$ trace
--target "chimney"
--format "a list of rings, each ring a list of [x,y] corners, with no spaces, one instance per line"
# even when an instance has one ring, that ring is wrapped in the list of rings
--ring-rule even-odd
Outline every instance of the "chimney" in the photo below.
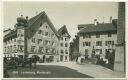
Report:
[[[98,24],[97,19],[94,19],[94,25],[96,26]]]
[[[112,16],[110,16],[110,23],[112,23]]]

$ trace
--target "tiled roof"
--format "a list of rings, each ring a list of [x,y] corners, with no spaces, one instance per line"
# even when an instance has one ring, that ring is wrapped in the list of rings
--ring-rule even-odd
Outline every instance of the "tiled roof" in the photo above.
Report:
[[[12,36],[16,36],[17,34],[17,30],[11,30],[8,34],[4,36],[4,40],[5,40],[12,37]]]
[[[30,38],[33,36],[40,26],[41,23],[42,25],[43,21],[46,21],[50,27],[57,37],[59,36],[57,31],[52,23],[48,17],[45,12],[42,12],[37,15],[33,17],[28,20],[28,26],[26,28],[26,35],[29,39]],[[13,30],[11,32],[4,36],[6,37],[11,34],[13,33],[14,34],[15,33],[16,35],[17,32]]]
[[[47,21],[48,24],[58,38],[58,34],[57,31],[52,23],[44,11],[35,16],[29,19],[28,23],[28,27],[27,30],[28,30],[27,34],[28,32],[27,37],[29,38],[33,36],[35,34],[32,32],[36,32],[40,26],[41,23],[42,25],[43,21]]]
[[[10,27],[9,29],[5,30],[4,31],[4,32],[9,31],[11,31]]]
[[[58,31],[58,33],[61,37],[62,34],[66,32],[67,33],[69,37],[71,37],[69,33],[68,32],[67,27],[66,29],[66,25],[62,26]]]
[[[37,19],[43,15],[45,15],[45,12],[42,12],[37,15],[29,19],[28,24],[30,27],[33,23],[34,24],[35,21],[37,21]]]
[[[117,31],[117,27],[115,26],[111,23],[100,23],[96,25],[92,24],[82,24],[77,26],[80,27],[85,27],[83,29],[78,32],[80,33],[86,33],[95,32],[99,32],[112,31]]]

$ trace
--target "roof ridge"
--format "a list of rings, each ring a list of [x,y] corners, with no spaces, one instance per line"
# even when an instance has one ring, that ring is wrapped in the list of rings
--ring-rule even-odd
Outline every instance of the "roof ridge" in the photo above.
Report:
[[[32,25],[36,23],[36,21],[38,21],[42,16],[42,20],[44,17],[46,21],[54,33],[57,37],[59,36],[57,31],[53,24],[45,12],[43,12],[45,11],[41,12],[37,15],[33,17],[30,19],[29,20],[29,25],[28,29],[31,28]]]
[[[31,19],[37,16],[38,16],[35,21],[32,22],[29,26],[30,26],[35,23],[38,19],[38,17],[39,19],[41,15],[42,16],[44,12],[45,15],[45,12],[43,11],[41,12],[37,15],[31,18]],[[30,20],[30,19],[29,18],[29,20]]]
[[[71,37],[69,33],[68,34],[68,29],[67,31],[66,25],[63,25],[58,31],[59,36],[63,30],[66,30],[66,34],[67,33],[69,37]]]
[[[79,31],[78,33],[89,32],[95,32],[108,31],[114,31],[118,29],[111,23],[107,23],[105,24],[100,24],[96,26],[92,25],[94,26],[90,25],[84,25],[84,28]],[[79,24],[79,26],[80,26],[80,25]],[[82,24],[82,26],[83,26],[83,25]]]

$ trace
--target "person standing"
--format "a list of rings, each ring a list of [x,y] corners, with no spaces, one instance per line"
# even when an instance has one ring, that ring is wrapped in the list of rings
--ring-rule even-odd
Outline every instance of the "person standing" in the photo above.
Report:
[[[110,69],[113,70],[114,70],[114,65],[115,55],[115,51],[113,50],[110,51],[110,56],[108,57],[110,57],[108,61],[109,61]]]

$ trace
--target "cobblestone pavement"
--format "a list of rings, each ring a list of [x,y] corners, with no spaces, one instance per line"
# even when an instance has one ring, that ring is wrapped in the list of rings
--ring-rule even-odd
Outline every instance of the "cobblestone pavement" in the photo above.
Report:
[[[81,73],[91,76],[95,78],[125,78],[125,73],[123,72],[116,72],[104,67],[98,65],[90,64],[78,64],[75,62],[55,62],[53,63],[38,63],[38,65],[56,65],[65,66],[72,69],[76,70]]]

